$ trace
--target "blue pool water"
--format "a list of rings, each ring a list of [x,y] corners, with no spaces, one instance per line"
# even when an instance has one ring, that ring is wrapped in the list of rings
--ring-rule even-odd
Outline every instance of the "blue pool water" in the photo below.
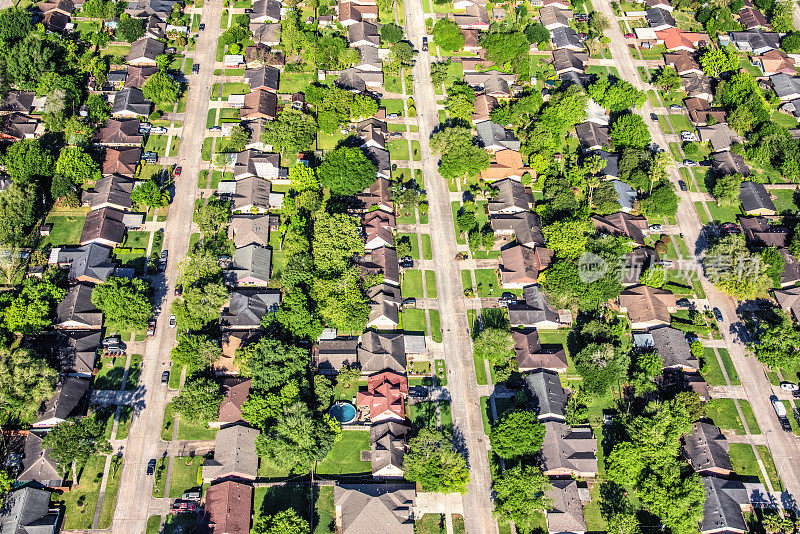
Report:
[[[330,416],[343,424],[349,423],[355,419],[356,415],[356,409],[352,404],[340,401],[334,404],[329,411]]]

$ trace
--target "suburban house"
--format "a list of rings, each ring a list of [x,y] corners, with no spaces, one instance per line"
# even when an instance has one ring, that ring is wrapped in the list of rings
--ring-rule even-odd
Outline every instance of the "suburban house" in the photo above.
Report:
[[[517,139],[512,130],[506,128],[489,120],[480,122],[475,126],[479,142],[484,149],[491,153],[506,149],[515,150],[519,150],[521,146],[521,142]]]
[[[536,329],[530,328],[524,329],[512,328],[511,332],[518,369],[523,372],[539,369],[544,369],[558,373],[566,372],[568,365],[565,349],[560,345],[553,349],[543,349]]]
[[[396,228],[396,222],[395,215],[390,211],[382,209],[376,209],[365,213],[363,217],[363,230],[365,241],[364,248],[369,251],[383,247],[394,246],[395,241],[394,236],[394,231]]]
[[[738,12],[739,22],[746,30],[761,29],[765,29],[769,28],[769,22],[763,13],[758,9],[753,6],[744,5]]]
[[[386,138],[388,134],[388,127],[386,122],[375,118],[368,118],[358,123],[356,130],[358,137],[363,140],[365,145],[385,149],[386,142]]]
[[[625,236],[630,238],[635,244],[644,245],[644,236],[643,231],[649,227],[646,218],[642,216],[636,216],[623,212],[619,212],[602,216],[598,215],[594,215],[590,218],[597,232],[618,236]]]
[[[384,84],[382,72],[362,71],[355,68],[350,68],[342,71],[335,82],[337,86],[355,93],[360,93],[369,90],[374,90],[378,91],[383,89]]]
[[[544,329],[557,329],[560,325],[558,312],[550,305],[545,295],[540,289],[538,285],[531,285],[523,288],[523,296],[522,300],[518,300],[514,303],[509,303],[507,307],[508,309],[509,321],[512,326],[532,327],[539,330]]]
[[[34,432],[27,433],[14,436],[7,440],[8,452],[5,466],[18,482],[34,482],[45,487],[61,487],[64,478],[56,460],[50,456],[49,451],[42,448],[42,442],[45,434]],[[2,512],[0,512],[0,524],[2,524]]]
[[[517,77],[513,74],[508,74],[495,70],[490,71],[465,73],[464,78],[464,83],[473,87],[477,92],[482,91],[487,95],[499,98],[512,96],[510,87],[515,81]]]
[[[713,152],[722,152],[729,151],[732,145],[737,142],[744,142],[743,138],[736,133],[726,122],[720,122],[717,124],[704,126],[700,125],[697,129],[701,142],[710,144]]]
[[[407,446],[406,440],[411,428],[404,424],[393,421],[387,421],[380,423],[372,424],[370,428],[370,451],[362,451],[362,458],[368,455],[372,466],[372,477],[378,479],[402,479],[404,475],[402,465]]]
[[[209,486],[205,493],[205,515],[202,521],[204,527],[209,534],[249,534],[253,496],[253,486],[229,480]]]
[[[272,192],[272,182],[257,176],[251,176],[233,182],[234,186],[234,193],[230,195],[232,202],[232,211],[235,213],[244,213],[259,214],[264,213],[271,209],[279,209],[283,201],[283,194]]]
[[[369,420],[373,423],[379,423],[387,421],[396,421],[400,423],[404,423],[406,415],[404,399],[408,394],[408,381],[406,377],[388,370],[368,377],[367,391],[363,392],[359,391],[357,395],[357,406],[367,409]]]
[[[97,351],[101,341],[101,333],[97,331],[70,331],[57,335],[57,342],[55,353],[58,363],[59,371],[68,376],[75,376],[85,378],[90,378],[94,369]]]
[[[537,245],[532,248],[521,245],[511,245],[501,251],[500,271],[501,283],[504,288],[521,289],[528,285],[537,284],[539,273],[549,267],[554,254],[552,250]]]
[[[740,186],[739,198],[744,212],[749,215],[775,215],[777,212],[769,194],[763,184],[749,181],[743,181]]]
[[[610,142],[609,133],[609,128],[606,126],[601,126],[594,122],[586,121],[575,126],[576,134],[580,143],[581,149],[585,152],[589,152],[601,149],[609,146]]]
[[[86,414],[86,405],[83,401],[90,387],[90,379],[69,376],[60,379],[56,386],[52,397],[45,403],[32,427],[36,429],[51,428],[63,422],[72,417],[80,417]]]
[[[659,257],[655,250],[649,247],[638,247],[626,255],[621,274],[622,276],[621,283],[625,286],[637,285],[643,272],[648,268],[655,264],[659,261]]]
[[[378,524],[383,532],[395,534],[414,534],[413,508],[415,496],[415,487],[410,484],[346,484],[336,483],[334,490],[334,499],[336,531],[342,534],[362,534],[374,531]]]
[[[141,118],[146,119],[150,113],[152,102],[144,98],[142,91],[134,87],[126,88],[116,93],[113,100],[112,109],[112,116],[116,118],[125,118],[132,119]]]
[[[755,55],[760,55],[780,48],[780,37],[778,33],[770,32],[766,32],[762,30],[751,30],[740,32],[730,32],[729,36],[731,41],[739,52],[752,53]]]
[[[378,26],[370,22],[361,22],[350,25],[347,29],[348,35],[348,40],[351,47],[356,47],[369,46],[378,47],[380,43],[380,36]]]
[[[551,39],[554,49],[568,49],[576,52],[580,52],[584,51],[583,42],[575,30],[570,27],[557,27],[551,30]]]
[[[77,247],[60,247],[51,250],[49,263],[68,270],[68,279],[72,282],[84,282],[94,284],[102,283],[113,274],[116,267],[111,255],[111,249],[102,245],[93,244]]]
[[[528,211],[532,208],[534,200],[533,195],[523,186],[521,182],[510,178],[505,178],[491,184],[495,191],[487,204],[489,215],[518,213]]]
[[[239,289],[231,290],[229,306],[223,310],[220,320],[221,327],[232,329],[254,329],[259,328],[264,315],[277,311],[281,298],[280,290],[268,289]]]
[[[249,85],[251,91],[260,89],[274,92],[278,92],[280,73],[279,69],[269,66],[262,66],[255,69],[246,69],[244,78],[245,83]]]
[[[320,339],[314,347],[312,351],[312,363],[319,373],[328,375],[335,374],[344,367],[354,365],[358,363],[358,339],[349,337],[338,337],[331,339]]]
[[[281,20],[281,15],[282,3],[276,0],[255,0],[252,5],[253,12],[250,15],[251,22],[258,23],[279,23]]]
[[[134,148],[109,148],[106,150],[105,157],[102,167],[102,174],[105,176],[116,174],[126,177],[132,178],[135,172],[140,159],[142,152],[141,148],[136,147]]]
[[[800,77],[790,75],[783,73],[778,73],[769,77],[773,89],[780,100],[785,102],[795,100],[800,98]]]
[[[715,171],[720,175],[739,174],[746,178],[752,173],[741,155],[728,151],[713,154],[713,158],[712,165]]]
[[[594,478],[597,473],[597,440],[590,426],[570,427],[560,422],[544,421],[545,435],[542,447],[542,470],[546,476],[571,476],[585,478]]]
[[[676,27],[676,22],[669,11],[659,8],[653,8],[646,10],[646,19],[650,28],[655,32],[667,30]]]
[[[541,226],[538,214],[528,210],[510,213],[502,213],[491,215],[489,220],[496,235],[515,240],[518,244],[530,247],[541,246],[545,246],[545,241],[541,231]]]
[[[160,55],[164,54],[165,48],[165,43],[152,38],[144,37],[132,43],[126,60],[129,65],[141,67],[146,66],[156,66],[156,58]]]
[[[466,8],[465,14],[452,14],[452,20],[462,29],[472,29],[485,31],[489,29],[490,21],[487,9],[485,5],[477,4],[472,4]]]
[[[688,74],[690,75],[681,76],[681,84],[688,97],[696,97],[712,102],[714,94],[711,85],[711,79],[704,75]]]
[[[784,268],[781,274],[780,279],[781,286],[784,287],[790,286],[800,282],[800,261],[785,248],[782,248],[777,250],[784,260]]]
[[[391,190],[391,185],[387,177],[379,177],[372,184],[361,193],[357,195],[357,199],[363,211],[371,211],[374,205],[380,209],[390,213],[394,212]]]
[[[791,315],[794,319],[796,321],[800,320],[800,287],[795,288],[779,289],[774,289],[774,296],[783,311]]]
[[[387,370],[402,373],[406,373],[406,359],[404,339],[403,333],[378,333],[369,329],[361,335],[357,356],[361,369],[362,375],[368,375]]]
[[[25,486],[14,490],[5,495],[4,503],[0,511],[0,532],[14,534],[56,534],[60,514],[58,509],[50,509],[51,492],[29,486]]]
[[[753,62],[761,69],[764,76],[771,76],[775,74],[781,73],[786,75],[795,76],[797,72],[794,59],[781,50],[772,50],[759,56],[753,57]]]
[[[704,507],[704,516],[700,526],[700,534],[709,534],[719,532],[742,534],[749,531],[743,516],[743,509],[750,507],[749,492],[741,481],[728,479],[715,476],[702,477],[706,495]]]
[[[95,182],[94,188],[85,192],[82,199],[84,205],[88,205],[93,210],[107,207],[123,211],[127,211],[132,207],[131,196],[135,183],[132,178],[119,174],[112,174],[104,176]]]
[[[552,52],[552,65],[557,75],[567,72],[585,73],[585,66],[589,59],[588,53],[582,52],[578,52],[568,49],[557,49]]]
[[[358,3],[345,0],[339,0],[337,8],[337,13],[340,24],[345,27],[364,21],[376,21],[378,14],[378,9],[377,5],[359,5]]]
[[[124,75],[123,88],[132,88],[141,89],[149,77],[158,72],[157,66],[144,66],[140,67],[128,65]]]
[[[257,177],[268,180],[273,180],[278,179],[287,175],[286,169],[281,168],[280,163],[280,155],[275,153],[264,153],[254,150],[245,150],[237,154],[233,172],[234,180],[240,180],[244,178]]]
[[[579,494],[577,482],[573,480],[552,480],[550,488],[546,494],[552,502],[545,513],[549,533],[561,533],[584,534],[587,529],[584,518],[582,502]]]
[[[696,126],[705,126],[711,117],[716,123],[724,124],[727,118],[727,113],[722,109],[712,109],[709,101],[698,97],[694,97],[685,99],[684,104],[691,120]]]
[[[745,239],[749,246],[758,248],[769,247],[775,247],[780,248],[785,247],[788,243],[791,233],[790,229],[784,226],[776,224],[772,225],[766,217],[758,216],[754,217],[739,217],[738,222],[742,229]]]
[[[102,313],[92,304],[91,299],[92,288],[84,284],[76,284],[69,288],[65,297],[58,305],[56,309],[56,316],[54,320],[54,326],[59,329],[82,330],[89,330],[100,329],[103,324]]]
[[[16,113],[30,114],[34,109],[34,100],[37,98],[35,92],[31,91],[16,91],[12,90],[7,93],[5,97],[0,103],[0,116]]]
[[[699,421],[693,424],[692,433],[683,434],[683,451],[687,459],[695,471],[702,475],[717,475],[728,476],[732,474],[733,470],[729,454],[729,446],[726,438],[718,426]]]
[[[392,165],[389,152],[388,150],[372,146],[362,146],[361,148],[366,157],[376,166],[376,177],[381,178],[390,179]]]
[[[231,217],[228,229],[228,237],[233,240],[236,247],[242,247],[252,244],[266,246],[269,244],[269,235],[271,229],[278,226],[278,216],[266,214],[238,214]]]
[[[277,95],[273,92],[262,89],[257,89],[245,95],[244,104],[240,111],[240,117],[245,120],[260,119],[274,119],[277,115]]]
[[[382,274],[384,284],[392,284],[396,286],[400,286],[400,276],[398,258],[396,250],[392,248],[384,246],[368,251],[362,256],[356,258],[356,262],[361,272],[366,275],[373,275]]]
[[[279,23],[259,23],[250,21],[249,28],[253,36],[254,41],[259,45],[265,45],[269,47],[277,47],[280,43],[280,35],[281,27]],[[246,62],[248,65],[252,63],[246,52]]]
[[[539,421],[550,421],[565,422],[565,411],[568,399],[561,384],[558,373],[543,369],[539,369],[523,376],[525,391],[532,408],[537,414]],[[516,337],[512,332],[512,337]]]
[[[648,332],[652,337],[654,347],[662,359],[664,369],[680,369],[687,372],[698,372],[700,368],[700,363],[698,359],[692,352],[684,332],[671,327],[661,327],[652,329]]]
[[[386,283],[382,283],[371,287],[367,291],[367,296],[370,306],[370,312],[366,326],[372,328],[383,330],[396,329],[399,325],[399,308],[402,301],[401,293],[399,288]]]
[[[224,398],[220,405],[217,421],[217,425],[224,425],[238,422],[244,420],[241,409],[243,404],[247,399],[251,388],[252,380],[235,377],[231,377],[223,380],[221,385],[224,393]]]
[[[684,50],[673,52],[664,54],[665,65],[672,67],[675,69],[679,76],[682,76],[690,74],[703,75],[702,69],[694,53]]]
[[[119,245],[123,242],[126,229],[125,223],[123,222],[124,212],[114,208],[104,207],[89,212],[86,217],[80,239],[80,245],[86,245],[92,243],[109,246],[113,248]]]
[[[634,210],[638,196],[638,192],[627,183],[617,179],[612,179],[608,181],[612,186],[616,195],[618,203],[622,212],[629,213]]]
[[[137,120],[127,120],[109,119],[104,126],[98,129],[94,136],[94,141],[100,145],[110,147],[135,146],[141,146],[143,142],[143,137],[139,132],[139,126],[140,122]]]
[[[676,310],[676,299],[674,294],[669,290],[640,285],[623,290],[619,297],[620,312],[627,314],[631,323],[631,328],[635,330],[647,330],[655,327],[669,325],[671,321],[671,313]]]
[[[250,244],[239,248],[235,249],[229,266],[224,272],[224,277],[227,284],[234,286],[251,286],[264,287],[269,284],[272,261],[272,250],[264,245]]]
[[[260,431],[241,424],[237,424],[220,429],[216,432],[214,454],[213,458],[205,458],[202,468],[203,483],[208,483],[218,479],[227,478],[255,480],[258,469],[258,457],[255,451],[255,443]]]
[[[663,44],[668,51],[688,51],[692,52],[707,45],[710,41],[708,34],[704,33],[687,32],[675,27],[655,31],[656,39]]]
[[[570,10],[565,10],[559,9],[553,6],[547,6],[540,8],[539,13],[540,22],[548,30],[552,30],[559,27],[564,28],[569,27],[569,22],[573,17],[573,12]]]
[[[521,152],[514,150],[500,150],[494,154],[494,160],[487,169],[481,170],[481,178],[486,181],[491,182],[497,182],[505,178],[515,178],[519,181],[525,173],[530,173],[531,169],[525,166],[523,162]]]

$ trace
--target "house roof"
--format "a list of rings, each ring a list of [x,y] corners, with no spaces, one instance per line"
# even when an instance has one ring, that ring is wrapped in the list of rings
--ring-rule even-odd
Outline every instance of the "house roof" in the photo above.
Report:
[[[685,50],[681,50],[676,52],[666,53],[664,55],[665,64],[673,67],[677,72],[680,75],[693,71],[701,71],[701,66],[693,53]]]
[[[475,126],[479,140],[483,147],[489,148],[499,146],[507,149],[518,150],[521,144],[512,131],[490,121],[484,121],[479,123]]]
[[[403,422],[406,418],[404,396],[408,394],[408,382],[406,377],[392,372],[383,372],[368,377],[367,392],[358,392],[357,397],[358,406],[369,406],[370,418],[374,420],[388,412]]]
[[[521,177],[527,172],[531,172],[532,168],[526,167],[523,163],[521,153],[516,150],[503,149],[495,153],[495,159],[488,168],[481,171],[481,178],[488,181],[496,183],[505,178],[514,177]]]
[[[684,332],[670,327],[663,327],[651,330],[654,346],[662,360],[664,368],[681,366],[696,369],[700,369],[700,363],[696,356],[692,354],[691,349]]]
[[[780,306],[785,312],[793,314],[796,318],[800,318],[800,287],[794,287],[796,288],[780,289],[774,289],[774,295]]]
[[[254,69],[247,69],[245,72],[245,83],[249,84],[251,90],[258,88],[264,88],[274,92],[278,90],[279,85],[280,71],[276,68],[267,65]]]
[[[260,326],[261,318],[267,313],[275,312],[280,304],[281,294],[279,290],[269,289],[240,289],[231,290],[229,307],[223,313],[221,319],[223,326],[256,328]]]
[[[314,352],[316,365],[319,370],[339,370],[346,365],[352,365],[358,362],[358,340],[355,338],[344,338],[338,337],[333,339],[329,339],[319,340]]]
[[[486,121],[490,120],[492,111],[498,106],[498,100],[490,95],[483,94],[476,96],[474,104],[473,122]]]
[[[402,300],[400,289],[389,284],[384,283],[372,287],[367,290],[367,296],[370,306],[370,313],[368,319],[368,324],[373,324],[374,321],[389,321],[395,325],[399,325],[399,307]]]
[[[268,209],[271,207],[270,200],[272,189],[272,183],[268,180],[255,176],[250,176],[235,182],[235,192],[232,196],[232,207],[233,211],[248,209],[253,206],[263,209]]]
[[[638,196],[638,193],[628,184],[617,179],[610,180],[610,181],[617,195],[617,200],[621,208],[629,210],[633,209]]]
[[[537,283],[539,273],[547,268],[552,260],[554,252],[544,247],[538,246],[531,248],[521,245],[514,245],[501,251],[501,272],[503,284],[514,283],[533,284]]]
[[[87,215],[83,228],[80,240],[80,244],[85,244],[95,240],[101,239],[113,243],[122,243],[125,232],[125,225],[122,221],[124,212],[113,208],[106,207],[91,211]]]
[[[553,480],[546,494],[552,501],[546,513],[548,533],[586,532],[586,527],[581,500],[579,494],[576,480]]]
[[[202,470],[204,479],[216,479],[231,476],[250,479],[255,479],[258,469],[258,458],[255,448],[256,439],[261,432],[257,429],[248,427],[242,424],[236,424],[218,430],[215,436],[214,458],[204,460]]]
[[[609,127],[599,125],[594,122],[583,122],[575,126],[575,130],[581,146],[585,150],[593,149],[596,147],[608,146],[610,142],[609,131]]]
[[[705,99],[696,97],[684,99],[684,102],[691,120],[694,124],[705,124],[708,120],[709,116],[713,117],[719,123],[724,123],[728,114],[722,109],[712,110],[709,101]]]
[[[281,27],[280,23],[261,23],[251,22],[248,27],[253,35],[254,41],[259,44],[276,44],[280,42],[280,37]],[[247,52],[245,54],[247,62],[251,62]]]
[[[157,67],[153,66],[136,66],[131,65],[127,66],[126,77],[124,80],[124,88],[136,88],[141,89],[147,79],[158,71]]]
[[[42,448],[43,437],[35,432],[29,432],[24,439],[24,444],[20,469],[17,480],[23,482],[35,481],[44,483],[46,486],[48,482],[60,482],[63,477],[59,469],[58,462],[50,456],[50,449],[44,450]],[[3,522],[0,518],[0,526]]]
[[[777,250],[784,260],[784,268],[780,277],[780,281],[782,285],[792,285],[800,281],[800,263],[795,256],[790,253],[788,249],[782,248]]]
[[[250,530],[250,523],[253,495],[253,489],[250,485],[232,481],[226,481],[221,483],[212,485],[206,490],[205,501],[205,519],[209,522],[205,526],[208,534],[248,534]]]
[[[413,513],[412,509],[415,497],[415,486],[408,484],[337,484],[334,488],[334,502],[337,518],[341,517],[341,534],[372,534],[379,525],[381,531],[394,534],[413,534],[414,530]]]
[[[514,180],[510,178],[504,178],[493,183],[492,186],[497,193],[495,197],[489,200],[488,207],[490,213],[494,213],[502,211],[525,211],[530,210],[534,200],[533,195],[527,191],[520,181]]]
[[[379,176],[372,184],[361,193],[356,196],[361,203],[364,209],[368,209],[376,205],[392,206],[391,191],[391,186],[389,180]]]
[[[112,174],[102,177],[96,181],[93,189],[84,194],[92,210],[107,204],[117,207],[126,208],[132,207],[131,195],[135,183],[133,179],[117,174]]]
[[[740,47],[743,45],[749,46],[750,50],[757,51],[760,49],[778,49],[780,46],[780,38],[778,33],[772,32],[768,32],[758,29],[739,32],[730,32],[730,37],[732,41]]]
[[[18,113],[15,112],[8,115],[0,116],[2,124],[2,134],[7,138],[18,140],[37,137],[41,132],[39,128],[40,120],[35,116]]]
[[[733,470],[729,455],[729,448],[727,440],[719,427],[703,422],[695,422],[691,433],[684,434],[684,450],[693,468],[697,471],[703,471],[712,469]]]
[[[26,113],[33,111],[35,94],[33,91],[9,91],[0,104],[0,113],[9,113],[13,112]]]
[[[230,219],[230,223],[228,228],[229,238],[233,240],[236,247],[242,247],[252,244],[267,246],[269,243],[270,227],[273,223],[274,215],[264,214],[235,214]]]
[[[132,148],[119,148],[121,149],[110,148],[106,149],[105,157],[102,168],[102,174],[106,175],[111,174],[119,174],[125,176],[133,176],[141,156],[142,150],[138,147]]]
[[[559,73],[571,69],[576,69],[582,72],[585,70],[585,65],[588,61],[589,57],[587,53],[583,52],[577,52],[569,49],[565,49],[557,49],[552,52],[552,64],[556,72]]]
[[[622,278],[621,282],[624,284],[638,284],[641,274],[649,267],[659,260],[658,254],[651,247],[642,246],[625,255],[625,261],[622,267]]]
[[[767,218],[760,216],[754,217],[739,217],[738,222],[742,229],[746,240],[751,246],[764,247],[785,247],[787,243],[791,233],[788,228],[783,226],[770,224]]]
[[[777,96],[781,99],[790,99],[797,98],[796,94],[800,93],[800,77],[789,75],[781,72],[781,73],[774,74],[769,77],[770,81]]]
[[[389,177],[391,170],[391,163],[389,150],[372,146],[362,145],[361,149],[364,154],[375,166],[378,175],[384,175],[384,177]],[[389,198],[392,196],[389,193]]]
[[[743,518],[741,506],[749,503],[748,494],[742,482],[735,480],[729,480],[714,476],[702,477],[706,495],[704,507],[704,515],[700,527],[700,532],[735,530],[747,532],[747,526]]]
[[[363,21],[354,24],[348,27],[348,39],[351,44],[362,41],[366,41],[377,47],[380,43],[380,37],[377,25],[369,22],[363,22]]]
[[[794,58],[790,57],[782,50],[771,50],[757,57],[761,65],[763,71],[765,75],[772,73],[785,73],[791,75],[797,74]]]
[[[555,49],[566,48],[582,48],[583,45],[581,40],[576,31],[570,27],[557,27],[551,30],[551,39]]]
[[[596,231],[613,235],[619,235],[626,236],[640,245],[644,245],[644,239],[643,230],[647,228],[647,220],[642,216],[636,216],[623,212],[619,212],[602,216],[594,214],[591,218]]]
[[[569,10],[560,9],[552,6],[545,6],[539,9],[539,14],[540,22],[546,27],[557,24],[565,26],[569,26],[569,21],[573,16],[573,12]]]
[[[92,373],[96,357],[97,350],[101,341],[101,333],[98,331],[70,331],[58,337],[61,343],[58,349],[59,370],[63,373],[78,373],[82,375],[87,375]]]
[[[90,383],[88,379],[84,378],[68,376],[60,380],[56,386],[52,397],[47,401],[37,417],[37,422],[44,422],[53,419],[64,420],[74,416],[80,415],[81,409],[81,402],[89,389]]]
[[[388,467],[402,468],[403,460],[406,447],[406,436],[410,432],[411,428],[403,424],[393,421],[385,421],[370,426],[370,432],[371,452],[370,457],[372,468],[372,473],[375,474]]]
[[[344,89],[357,92],[362,92],[367,90],[367,84],[383,84],[383,72],[360,71],[354,68],[350,68],[342,71],[338,78],[335,80],[336,85]]]
[[[385,148],[386,137],[388,133],[388,128],[386,122],[375,118],[369,118],[358,123],[356,130],[358,137],[366,143],[372,142],[378,144],[381,148]]]
[[[669,290],[640,285],[622,291],[619,297],[620,306],[628,315],[631,323],[638,323],[654,321],[669,323],[671,318],[668,308],[676,307],[676,299],[674,294]]]
[[[230,268],[226,270],[225,276],[226,280],[234,284],[240,283],[244,280],[250,278],[262,281],[265,285],[270,279],[272,252],[271,248],[256,244],[248,244],[235,250],[232,259]]]
[[[129,87],[117,92],[114,97],[112,109],[112,114],[127,113],[131,113],[142,116],[149,115],[151,107],[151,102],[145,99],[141,90],[134,87]]]
[[[667,10],[658,7],[646,10],[646,20],[651,28],[667,29],[669,27],[675,27],[676,25],[675,19],[672,16]]]
[[[146,59],[155,61],[156,57],[164,53],[165,47],[164,43],[153,38],[145,37],[132,43],[130,50],[127,56],[127,61],[131,62],[138,59]]]
[[[543,350],[539,341],[538,332],[532,328],[515,328],[511,330],[512,338],[515,344],[514,348],[517,362],[517,366],[521,371],[540,368],[553,370],[556,369],[564,369],[568,366],[567,362],[566,353],[562,347],[554,350]]]
[[[98,130],[93,139],[100,144],[118,144],[141,145],[143,141],[143,136],[138,132],[140,121],[133,119],[125,120],[121,120],[110,118],[105,125]]]
[[[573,428],[559,422],[548,421],[544,423],[545,429],[545,435],[542,448],[543,467],[545,471],[560,470],[568,470],[580,473],[597,473],[597,441],[590,427],[577,427]]]
[[[758,9],[752,6],[743,6],[738,12],[740,24],[746,29],[760,28],[769,26],[769,22],[763,13]]]
[[[267,17],[273,20],[281,20],[281,11],[282,3],[276,0],[255,0],[253,3],[253,12],[250,17],[254,18]]]
[[[384,246],[366,252],[362,257],[358,259],[358,265],[363,272],[371,274],[383,274],[384,281],[389,282],[399,282],[400,278],[399,269],[398,256],[395,249]]]
[[[523,291],[524,303],[510,304],[508,306],[509,320],[511,325],[531,325],[546,321],[558,323],[558,313],[549,303],[544,293],[535,285],[524,287]]]
[[[713,151],[716,152],[727,151],[736,142],[742,142],[743,138],[730,128],[726,122],[721,122],[717,124],[706,126],[701,126],[697,128],[701,141],[710,143]],[[705,101],[700,99],[696,100]]]
[[[462,28],[466,27],[484,25],[488,25],[490,21],[487,9],[485,5],[475,4],[471,4],[466,9],[466,14],[456,14],[452,15],[453,21]]]
[[[59,248],[57,261],[59,265],[69,265],[68,279],[75,280],[81,278],[86,278],[103,282],[112,275],[116,266],[111,256],[111,249],[105,246],[93,243],[78,247]]]
[[[50,506],[51,492],[29,486],[26,486],[12,491],[5,495],[3,506],[0,510],[0,532],[12,534],[45,534],[54,532],[58,521],[59,513],[50,513]]]
[[[561,384],[558,373],[540,369],[524,375],[523,379],[528,397],[539,417],[546,416],[564,417],[568,399]],[[526,335],[518,331],[512,331],[512,336],[519,346],[520,341],[526,343]],[[535,341],[538,345],[538,334]]]
[[[482,72],[469,72],[464,74],[464,82],[469,85],[483,88],[485,93],[489,95],[503,96],[507,96],[511,94],[510,86],[516,79],[516,75],[504,73],[496,70]]]
[[[370,330],[362,334],[358,351],[358,360],[361,365],[362,372],[370,373],[391,370],[397,372],[405,372],[406,366],[406,360],[403,333],[379,333]]]
[[[522,212],[509,213],[491,214],[490,218],[490,222],[494,231],[512,231],[517,242],[529,246],[536,245],[545,246],[545,241],[541,231],[541,224],[538,214],[530,211],[520,211]]]
[[[91,303],[91,296],[92,290],[90,286],[83,284],[77,284],[69,288],[65,297],[57,306],[54,324],[59,325],[69,322],[79,322],[89,327],[102,327],[102,313]]]
[[[710,41],[708,35],[704,33],[687,32],[675,27],[666,29],[655,32],[658,40],[663,40],[667,50],[671,50],[681,48],[695,49],[702,45],[706,44]]]
[[[700,75],[693,73],[687,75],[681,76],[681,82],[688,96],[691,97],[710,98],[709,95],[713,95],[711,84],[711,79],[704,75]]]
[[[749,181],[743,181],[740,186],[739,198],[741,202],[744,212],[750,212],[760,210],[764,210],[775,211],[775,207],[768,192],[763,184]]]
[[[244,107],[242,109],[242,117],[258,116],[262,115],[268,118],[275,118],[277,115],[277,94],[263,89],[258,89],[245,95]]]

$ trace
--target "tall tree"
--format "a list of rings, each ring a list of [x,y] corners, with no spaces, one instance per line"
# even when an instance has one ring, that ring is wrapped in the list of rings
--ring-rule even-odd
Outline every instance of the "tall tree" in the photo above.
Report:
[[[464,46],[465,42],[465,38],[457,24],[449,19],[441,18],[436,21],[433,30],[433,39],[437,46],[446,51],[453,52],[459,52]]]
[[[241,373],[252,378],[254,389],[271,390],[282,387],[288,382],[304,375],[310,363],[310,357],[307,350],[272,338],[262,337],[256,342],[237,350],[236,355],[236,361]]]
[[[330,189],[333,194],[341,196],[350,196],[362,191],[376,180],[376,167],[359,148],[341,147],[329,152],[318,169],[318,176],[321,184]]]
[[[77,485],[78,481],[77,473],[79,468],[86,464],[90,457],[98,453],[110,453],[112,449],[108,440],[104,438],[105,425],[94,417],[90,416],[77,420],[69,420],[55,426],[45,437],[42,444],[42,449],[49,449],[49,453],[59,464],[64,471],[71,470],[72,474],[73,486]]]
[[[222,355],[221,349],[218,344],[207,336],[202,334],[189,334],[179,337],[177,345],[171,350],[171,359],[176,366],[185,367],[189,375],[209,368],[212,363]]]
[[[518,411],[507,412],[491,430],[490,439],[492,451],[500,457],[507,460],[516,458],[533,456],[540,450],[544,438],[545,430],[544,425],[539,422],[537,414],[531,411],[518,410]]]
[[[22,421],[26,421],[32,418],[42,403],[52,396],[55,382],[58,375],[57,371],[50,366],[44,358],[39,357],[27,349],[19,349],[13,350],[0,345],[0,413],[3,421],[18,419]]]
[[[536,512],[543,512],[553,502],[546,496],[546,492],[550,487],[549,479],[538,468],[529,466],[525,467],[518,465],[505,471],[496,478],[493,485],[495,506],[494,516],[504,522],[513,521],[522,532],[531,532],[537,520]]]
[[[359,220],[347,214],[333,214],[321,213],[315,222],[314,227],[313,255],[315,268],[326,275],[330,275],[344,272],[350,265],[354,254],[364,254],[364,244]]]
[[[427,429],[423,429],[418,436],[410,440],[408,451],[405,456],[403,465],[404,475],[407,480],[420,484],[423,491],[448,493],[465,493],[469,482],[469,471],[464,456],[455,450],[451,438],[443,433]]]
[[[743,238],[738,235],[728,235],[719,240],[710,247],[703,261],[704,270],[709,279],[723,291],[734,298],[741,299],[750,299],[760,292],[765,291],[772,285],[770,280],[766,273],[768,267],[762,262],[759,254],[751,252],[747,247]]]
[[[220,386],[214,379],[203,376],[195,376],[186,380],[178,396],[173,399],[172,403],[175,410],[186,420],[194,422],[206,422],[216,418],[223,396]]]
[[[115,277],[109,277],[105,282],[94,287],[91,297],[92,303],[103,313],[104,323],[110,330],[131,331],[140,331],[146,328],[149,320],[152,316],[152,308],[149,298],[150,288],[145,280],[137,278],[132,279]]]

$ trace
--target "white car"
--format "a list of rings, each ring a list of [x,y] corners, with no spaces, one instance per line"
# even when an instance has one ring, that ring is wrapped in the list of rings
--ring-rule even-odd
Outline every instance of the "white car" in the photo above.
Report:
[[[649,231],[654,232],[659,232],[663,230],[663,229],[662,225],[658,224],[654,224],[649,226]]]
[[[173,314],[171,314],[169,318],[169,327],[171,328],[175,328],[176,326],[176,316]]]
[[[800,386],[794,383],[784,381],[780,383],[780,388],[787,391],[796,391],[800,390]]]

